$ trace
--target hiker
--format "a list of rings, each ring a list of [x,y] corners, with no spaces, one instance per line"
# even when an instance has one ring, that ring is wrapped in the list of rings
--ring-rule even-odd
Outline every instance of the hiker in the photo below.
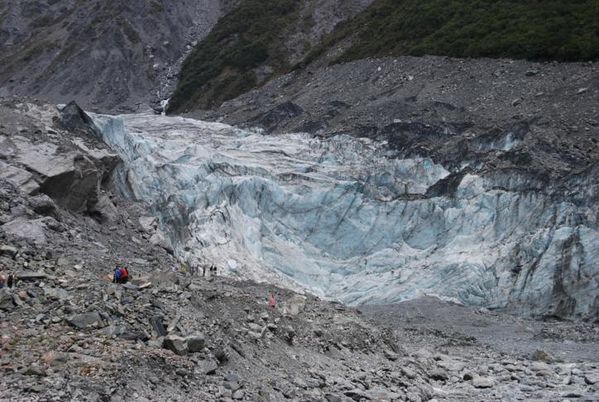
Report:
[[[276,299],[274,293],[271,292],[270,296],[268,300],[268,306],[273,309],[276,308]]]
[[[206,275],[206,265],[202,265],[202,276],[205,277]]]
[[[8,275],[7,282],[6,281],[8,288],[12,288],[15,286],[16,282],[16,278],[14,274],[12,273]]]
[[[115,267],[113,279],[113,283],[122,284],[124,284],[128,282],[129,278],[129,274],[127,268],[116,265]]]
[[[217,276],[217,268],[213,263],[210,268],[210,272],[211,276]]]
[[[0,274],[0,289],[4,288],[6,284],[7,279],[5,275],[1,273]]]

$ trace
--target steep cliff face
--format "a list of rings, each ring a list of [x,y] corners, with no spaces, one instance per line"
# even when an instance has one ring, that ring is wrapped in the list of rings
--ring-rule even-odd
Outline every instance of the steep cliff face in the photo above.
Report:
[[[139,104],[146,105],[168,97],[182,59],[191,49],[193,43],[206,35],[223,12],[227,11],[235,1],[152,0],[116,1],[81,1],[70,0],[48,1],[31,1],[10,0],[0,3],[0,95],[20,95],[37,96],[60,104],[75,100],[87,109],[132,111],[137,109]]]
[[[513,309],[526,314],[583,317],[596,317],[599,291],[599,238],[596,203],[599,186],[596,163],[581,171],[549,182],[537,173],[518,169],[498,169],[490,171],[445,166],[427,157],[403,156],[389,143],[341,135],[321,140],[306,134],[284,134],[276,136],[188,119],[132,115],[115,118],[96,116],[105,139],[124,159],[123,182],[135,197],[149,202],[177,256],[193,265],[215,262],[229,275],[305,287],[318,294],[352,304],[393,302],[430,294],[472,305]],[[480,145],[489,152],[507,152],[516,145],[518,134],[514,132]]]

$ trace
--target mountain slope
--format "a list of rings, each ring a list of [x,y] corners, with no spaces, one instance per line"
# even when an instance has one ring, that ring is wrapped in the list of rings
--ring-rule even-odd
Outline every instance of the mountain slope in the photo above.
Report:
[[[441,55],[459,57],[480,57],[570,61],[595,60],[599,58],[599,0],[585,0],[570,2],[559,0],[542,1],[478,0],[474,2],[463,0],[448,2],[440,0],[390,0],[362,1],[340,12],[335,20],[331,20],[328,30],[316,30],[319,35],[311,35],[299,52],[289,46],[290,38],[298,38],[298,32],[313,32],[310,15],[302,11],[308,8],[320,9],[327,2],[281,0],[264,4],[250,0],[245,0],[240,7],[222,19],[213,32],[186,60],[170,109],[171,113],[219,107],[223,102],[261,85],[267,80],[287,72],[311,65],[313,69],[324,65],[373,57],[412,55]],[[245,23],[256,18],[263,22],[250,25]]]
[[[203,37],[213,26],[223,11],[227,10],[234,1],[199,1],[185,0],[169,1],[161,0],[103,1],[95,0],[82,2],[73,0],[43,1],[26,1],[8,0],[0,3],[0,96],[15,95],[37,96],[55,102],[77,101],[86,108],[105,111],[122,110],[135,110],[140,103],[157,102],[169,95],[171,82],[175,79],[181,59],[191,48],[190,43]]]
[[[170,108],[172,112],[198,108],[209,108],[218,106],[224,101],[235,97],[263,83],[272,77],[289,71],[292,65],[303,59],[309,50],[321,41],[322,36],[332,31],[336,24],[357,14],[369,4],[372,0],[275,0],[266,2],[258,0],[243,0],[238,7],[222,18],[211,32],[190,55],[183,65],[178,86],[171,99]]]
[[[449,2],[438,0],[377,0],[366,11],[342,26],[324,41],[325,49],[346,38],[353,38],[351,45],[337,61],[348,61],[371,57],[410,55],[444,55],[458,57],[483,57],[570,61],[594,60],[599,58],[599,2],[595,0],[569,1],[557,0],[542,1],[482,0],[461,0]]]

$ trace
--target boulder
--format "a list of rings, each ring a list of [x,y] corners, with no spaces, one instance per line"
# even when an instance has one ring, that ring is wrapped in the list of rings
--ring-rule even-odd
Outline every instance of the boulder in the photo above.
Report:
[[[99,313],[95,311],[81,314],[77,314],[70,316],[72,317],[67,318],[67,322],[72,326],[79,329],[84,329],[100,325],[102,325],[103,321]]]
[[[62,128],[74,134],[85,135],[98,140],[102,140],[102,134],[89,115],[86,114],[76,102],[72,101],[63,107],[60,111],[59,123]]]
[[[597,372],[593,372],[595,373],[587,373],[584,377],[585,382],[590,385],[599,384],[599,373]]]
[[[47,298],[51,300],[64,301],[70,298],[69,292],[63,289],[57,288],[48,287],[44,287],[43,290],[44,290],[44,294]]]
[[[13,166],[7,164],[0,160],[0,179],[5,179],[26,194],[31,194],[36,192],[39,188],[39,184],[35,180],[33,174],[23,169]]]
[[[13,295],[8,289],[4,288],[0,290],[0,310],[6,311],[10,311],[14,309],[15,305],[13,301]]]
[[[163,341],[163,348],[170,350],[174,353],[178,355],[185,355],[189,352],[187,342],[185,338],[179,336],[173,335],[167,335]]]
[[[446,371],[440,368],[436,368],[432,370],[431,370],[428,374],[431,379],[441,381],[446,381],[450,378],[449,377]]]
[[[33,211],[41,215],[57,217],[58,215],[57,207],[53,200],[49,196],[45,194],[40,194],[28,200],[29,204]]]
[[[203,334],[196,334],[186,337],[187,346],[190,353],[193,353],[200,352],[204,349],[206,341],[206,340]]]
[[[25,239],[36,245],[43,245],[47,243],[47,238],[45,232],[46,226],[42,220],[29,220],[23,217],[19,217],[1,226],[5,233],[10,234],[16,237]]]
[[[284,337],[285,341],[290,345],[294,345],[293,344],[296,334],[296,332],[294,328],[290,326],[288,326],[284,328]]]
[[[16,274],[16,278],[21,281],[33,281],[41,279],[45,279],[49,277],[48,276],[47,274],[43,272],[17,272]]]
[[[167,332],[162,320],[162,317],[158,316],[154,316],[150,318],[150,323],[153,329],[156,333],[158,336],[163,337],[167,335]]]
[[[151,244],[162,248],[168,252],[169,254],[173,254],[174,252],[173,248],[167,240],[163,233],[160,231],[158,231],[152,235],[149,240]]]
[[[384,352],[385,357],[389,360],[392,361],[396,361],[399,357],[400,356],[396,353],[388,349],[385,349]]]
[[[217,362],[211,359],[207,360],[202,360],[197,363],[197,365],[196,369],[200,374],[205,375],[209,375],[214,374],[218,367],[218,366]]]
[[[494,384],[492,380],[486,377],[479,376],[475,376],[472,381],[472,385],[476,388],[491,388],[495,385]]]
[[[119,216],[119,212],[109,197],[105,194],[101,194],[98,199],[96,203],[88,208],[88,212],[98,221],[102,223],[107,223],[116,222]]]
[[[283,314],[294,316],[298,315],[298,314],[304,310],[307,298],[301,295],[295,295],[287,300],[282,304],[282,308]]]
[[[11,258],[13,258],[17,256],[18,250],[17,248],[9,245],[4,245],[0,246],[0,256],[7,256]]]
[[[157,227],[156,221],[156,218],[147,216],[144,216],[139,218],[139,223],[142,230],[148,233],[154,233]]]

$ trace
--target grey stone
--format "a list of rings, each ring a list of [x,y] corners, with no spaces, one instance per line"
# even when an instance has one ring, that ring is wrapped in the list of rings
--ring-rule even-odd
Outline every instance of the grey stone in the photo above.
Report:
[[[494,384],[492,380],[486,377],[476,376],[472,381],[472,385],[476,388],[491,388],[495,385]]]
[[[584,379],[587,384],[592,385],[599,383],[599,373],[595,372],[591,373],[589,373],[585,374]]]
[[[431,379],[436,380],[442,381],[446,381],[450,378],[449,377],[446,371],[439,368],[435,368],[428,373],[428,375]]]
[[[400,356],[396,353],[388,349],[385,349],[384,352],[385,357],[391,361],[396,361],[399,357]]]
[[[343,402],[344,400],[344,398],[336,394],[328,393],[326,394],[325,395],[325,399],[329,402]]]
[[[4,289],[0,289],[0,310],[6,311],[10,311],[14,309],[15,305],[13,301],[13,297],[12,292],[5,288]]]
[[[63,289],[47,287],[44,287],[44,295],[48,298],[54,300],[62,301],[66,300],[70,298],[69,292]]]
[[[163,337],[167,335],[167,332],[162,321],[162,317],[158,316],[154,316],[150,318],[150,323],[152,327],[157,334],[158,336]]]
[[[218,363],[211,359],[207,359],[209,360],[202,360],[197,363],[196,370],[203,375],[209,375],[214,374],[218,367]]]
[[[4,245],[0,246],[0,255],[7,256],[13,258],[17,255],[18,251],[19,250],[15,247],[8,245]]]
[[[62,128],[73,133],[86,135],[98,140],[102,140],[102,134],[89,115],[86,114],[76,102],[72,101],[60,110],[60,117],[59,121]]]
[[[139,224],[143,231],[148,233],[152,233],[156,230],[157,226],[156,222],[156,218],[147,216],[144,216],[139,218]]]
[[[43,245],[47,243],[47,238],[45,232],[46,225],[40,220],[30,220],[20,217],[3,225],[2,228],[6,233],[13,235],[17,237],[29,240],[32,243],[38,245]]]
[[[100,315],[97,311],[93,311],[95,312],[91,312],[80,314],[76,314],[68,318],[67,317],[67,322],[72,326],[79,329],[84,329],[89,328],[93,326],[102,325],[103,321]]]
[[[167,335],[163,341],[163,348],[170,350],[178,355],[185,355],[189,352],[187,343],[186,339],[179,336],[173,335]]]
[[[417,373],[412,369],[408,367],[402,367],[401,370],[402,374],[406,376],[409,379],[413,379],[417,377]]]
[[[35,212],[41,215],[57,217],[58,215],[57,207],[53,200],[46,194],[42,194],[37,196],[33,197],[28,200],[29,204],[33,210]]]
[[[200,352],[204,349],[206,341],[205,336],[202,334],[196,334],[186,337],[187,344],[189,352],[192,353]]]
[[[49,277],[48,276],[47,274],[43,272],[17,272],[16,275],[17,279],[23,281],[33,281],[41,279],[45,279]]]

